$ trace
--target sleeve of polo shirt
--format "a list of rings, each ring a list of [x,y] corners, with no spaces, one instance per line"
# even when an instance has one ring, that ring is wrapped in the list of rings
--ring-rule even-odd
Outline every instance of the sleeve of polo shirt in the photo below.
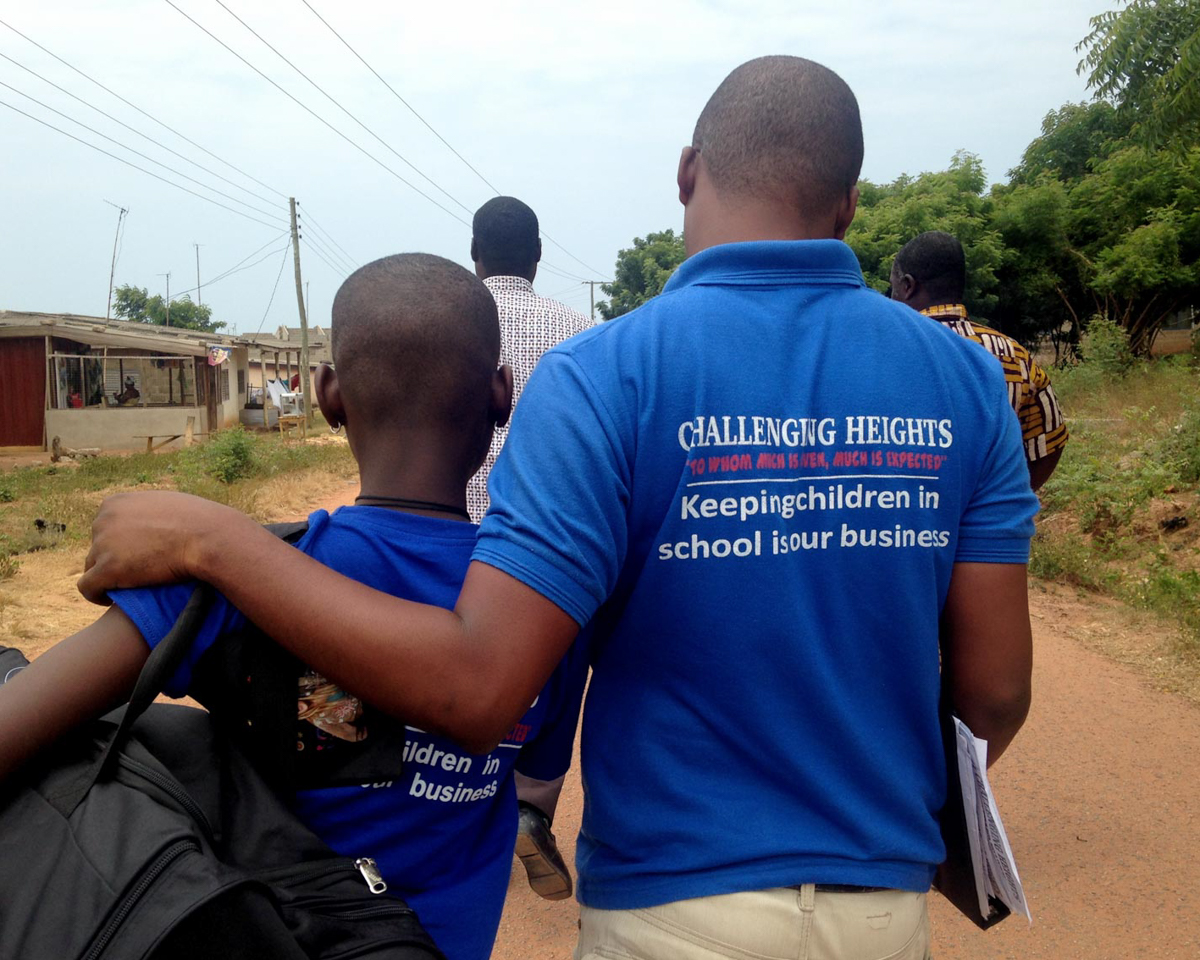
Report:
[[[523,393],[507,441],[489,477],[490,510],[482,522],[473,559],[501,569],[551,601],[583,626],[614,589],[628,547],[627,513],[631,475],[628,445],[596,386],[570,354],[553,350],[541,359]]]
[[[1039,501],[1031,489],[1019,422],[1011,412],[1003,379],[997,367],[993,378],[988,370],[991,415],[986,418],[990,442],[982,444],[983,462],[975,487],[967,500],[960,524],[955,562],[1027,563]]]

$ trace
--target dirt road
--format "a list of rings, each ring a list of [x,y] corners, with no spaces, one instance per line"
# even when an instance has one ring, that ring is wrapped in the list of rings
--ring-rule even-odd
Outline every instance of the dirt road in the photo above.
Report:
[[[1197,960],[1200,948],[1200,708],[1176,695],[1159,691],[1137,673],[1084,647],[1084,637],[1127,629],[1122,608],[1080,600],[1072,591],[1035,591],[1032,601],[1035,646],[1034,705],[1026,727],[990,775],[1034,916],[1033,926],[1012,917],[989,932],[979,932],[935,895],[931,897],[936,958],[946,960]],[[571,956],[578,913],[576,905],[541,901],[529,891],[520,867],[514,872],[494,960],[562,960]],[[579,821],[582,791],[574,778],[561,804],[556,830],[568,848]]]
[[[1034,914],[1033,927],[1012,918],[986,934],[976,930],[935,896],[931,899],[938,960],[1196,960],[1200,953],[1200,707],[1163,687],[1180,684],[1168,660],[1154,673],[1156,633],[1119,604],[1079,596],[1068,590],[1035,588],[1032,601],[1035,646],[1034,706],[1024,731],[992,772],[992,781]],[[0,585],[0,641],[36,652],[95,618],[96,612],[73,593],[84,552],[50,551],[29,556],[17,577]],[[530,893],[519,865],[514,871],[495,960],[563,960],[571,955],[578,913],[574,902],[546,903]],[[577,775],[569,779],[556,827],[570,863],[583,799]],[[1141,666],[1136,671],[1094,651],[1097,645],[1121,657],[1136,649]],[[330,509],[353,498],[357,487],[351,485],[322,505]]]

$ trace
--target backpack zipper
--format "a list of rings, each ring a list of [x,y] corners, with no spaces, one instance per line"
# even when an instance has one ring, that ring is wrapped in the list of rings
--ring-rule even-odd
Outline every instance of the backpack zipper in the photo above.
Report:
[[[382,894],[386,892],[388,887],[377,867],[376,861],[372,858],[359,858],[354,861],[354,865],[362,876],[372,894]]]
[[[214,842],[214,830],[204,811],[179,783],[151,768],[146,766],[122,753],[118,757],[118,765],[124,768],[159,787],[180,805],[191,818],[200,826],[209,842]]]
[[[345,858],[317,864],[292,866],[256,872],[257,878],[274,882],[303,881],[340,873],[359,873],[372,894],[381,894],[387,891],[387,885],[379,871],[375,860],[371,858],[359,858],[355,860]]]
[[[84,956],[83,960],[95,960],[103,953],[121,925],[160,875],[177,859],[186,853],[200,851],[199,845],[193,840],[181,840],[171,845],[151,863],[133,889],[123,897],[116,910],[108,920],[89,950]]]

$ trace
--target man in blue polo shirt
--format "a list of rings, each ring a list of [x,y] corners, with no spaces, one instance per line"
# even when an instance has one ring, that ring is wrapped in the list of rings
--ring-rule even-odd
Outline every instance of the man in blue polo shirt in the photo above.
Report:
[[[737,68],[707,103],[677,173],[689,257],[659,299],[549,351],[532,377],[490,485],[491,503],[457,607],[444,611],[379,595],[288,552],[223,507],[164,494],[110,501],[98,520],[84,594],[152,577],[192,574],[210,581],[295,653],[381,707],[477,749],[488,749],[512,724],[584,623],[594,620],[593,677],[585,710],[582,760],[586,805],[577,861],[583,920],[577,956],[925,958],[929,949],[925,894],[943,851],[936,818],[947,792],[938,722],[940,625],[942,680],[963,718],[998,757],[1021,726],[1028,708],[1031,659],[1025,572],[1034,511],[1016,419],[1007,412],[1002,374],[988,353],[870,291],[842,237],[854,214],[863,144],[856,100],[843,81],[825,67],[796,57],[765,57]]]

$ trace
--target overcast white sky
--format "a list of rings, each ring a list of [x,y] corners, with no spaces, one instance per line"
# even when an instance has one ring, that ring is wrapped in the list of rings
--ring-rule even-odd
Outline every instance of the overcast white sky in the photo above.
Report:
[[[545,263],[536,288],[587,312],[589,291],[580,278],[609,279],[617,251],[637,236],[683,223],[673,181],[677,158],[707,97],[732,67],[756,55],[786,53],[811,57],[839,71],[860,98],[866,137],[865,177],[879,182],[946,166],[957,148],[980,154],[992,181],[1002,181],[1051,109],[1087,97],[1074,49],[1090,17],[1116,5],[1114,0],[914,0],[908,3],[794,0],[610,0],[602,3],[373,0],[308,1],[440,134],[501,192],[521,197],[538,212],[544,232]],[[195,198],[0,105],[0,308],[104,315],[117,212],[106,200],[128,208],[115,279],[163,293],[168,270],[173,294],[195,286],[198,242],[203,300],[234,329],[245,334],[298,322],[290,256],[268,311],[284,252],[288,196],[294,196],[333,242],[310,228],[301,242],[302,266],[311,290],[311,322],[328,323],[330,302],[346,270],[330,268],[307,243],[314,237],[335,267],[401,251],[432,251],[467,265],[470,230],[346,143],[162,0],[50,0],[44,3],[0,3],[0,19],[264,185],[253,183],[130,108],[0,24],[0,100],[254,218],[258,223]],[[228,0],[224,3],[446,193],[442,194],[323,97],[214,0],[170,0],[313,110],[464,221],[493,192],[384,87],[300,0]],[[237,184],[224,183],[55,89],[12,60]],[[242,202],[221,198],[21,96],[27,95]],[[207,282],[260,248],[243,271],[207,286]]]

